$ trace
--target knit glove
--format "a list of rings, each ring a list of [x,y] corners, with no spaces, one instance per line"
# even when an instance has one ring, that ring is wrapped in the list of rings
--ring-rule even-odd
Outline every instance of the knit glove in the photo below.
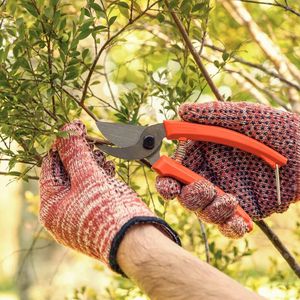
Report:
[[[132,189],[122,182],[114,177],[114,164],[110,161],[106,161],[102,152],[98,150],[93,152],[90,145],[86,141],[86,133],[84,125],[80,121],[63,126],[62,130],[68,132],[68,138],[58,138],[49,154],[43,159],[40,183],[41,202],[40,207],[40,221],[50,233],[58,242],[102,261],[116,271],[122,273],[116,261],[117,250],[127,230],[134,225],[148,223],[153,224],[178,244],[180,244],[178,236],[165,222],[154,215],[141,200]]]
[[[300,197],[300,180],[299,176],[300,164],[300,157],[299,146],[300,140],[299,115],[274,109],[258,104],[242,103],[211,102],[202,104],[185,104],[180,107],[179,114],[184,121],[224,127],[244,134],[261,142],[277,151],[288,159],[288,164],[280,169],[281,193],[281,205],[277,201],[276,183],[274,170],[261,159],[253,155],[231,147],[207,142],[188,141],[184,145],[180,145],[181,149],[175,155],[184,166],[205,177],[207,181],[197,182],[184,186],[172,178],[158,177],[156,184],[158,192],[166,199],[172,199],[177,196],[181,204],[188,209],[195,212],[198,217],[207,222],[217,224],[221,232],[226,236],[233,238],[238,238],[244,235],[247,230],[245,222],[234,213],[238,204],[248,213],[253,220],[259,220],[268,216],[275,212],[280,213],[286,211],[291,203],[297,201]],[[228,193],[220,197],[216,195],[215,189],[211,182]]]

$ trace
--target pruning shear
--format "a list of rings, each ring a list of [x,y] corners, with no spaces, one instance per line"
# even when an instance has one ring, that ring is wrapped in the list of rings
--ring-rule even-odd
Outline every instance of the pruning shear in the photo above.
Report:
[[[275,170],[277,197],[278,203],[281,204],[279,168],[287,164],[287,158],[264,144],[247,136],[232,130],[221,127],[187,122],[183,121],[166,120],[162,123],[148,126],[139,126],[127,124],[111,123],[99,121],[96,122],[98,128],[107,140],[116,146],[102,145],[96,145],[103,151],[112,156],[128,160],[135,160],[146,159],[151,165],[153,170],[162,176],[169,176],[179,181],[184,184],[189,184],[196,181],[203,180],[203,177],[187,168],[173,159],[164,155],[160,156],[160,149],[164,138],[171,140],[187,140],[211,142],[237,148],[246,152],[253,154],[262,159],[271,167]],[[253,229],[253,223],[249,215],[238,205],[235,214],[243,218],[247,226],[248,233]],[[221,196],[226,193],[216,186],[217,195]]]

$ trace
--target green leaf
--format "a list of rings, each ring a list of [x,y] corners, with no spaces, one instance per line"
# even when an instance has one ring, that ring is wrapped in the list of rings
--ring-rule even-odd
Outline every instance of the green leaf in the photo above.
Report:
[[[78,76],[80,72],[79,67],[77,66],[71,66],[67,68],[66,73],[67,74],[65,80],[72,80],[78,77]]]
[[[96,26],[93,31],[94,32],[101,31],[103,29],[107,29],[107,27],[102,25],[98,25],[100,26]]]
[[[92,30],[88,28],[86,29],[85,29],[82,31],[80,33],[77,37],[77,39],[81,40],[84,39],[90,35],[92,31]]]
[[[108,26],[110,26],[116,21],[117,17],[118,16],[114,16],[110,18],[108,22]]]
[[[93,8],[95,12],[102,12],[103,11],[100,5],[95,3],[90,3],[91,8]]]
[[[24,2],[23,5],[26,10],[32,15],[35,17],[39,17],[37,16],[39,15],[36,9],[33,4],[26,2]]]
[[[46,7],[44,11],[45,16],[49,19],[50,19],[54,16],[53,15],[54,12],[52,7]]]
[[[86,8],[84,8],[84,15],[88,17],[91,17],[91,15],[90,11]]]
[[[159,22],[162,23],[165,21],[165,18],[163,14],[161,13],[159,13],[156,17]]]
[[[221,259],[222,257],[222,250],[218,249],[215,254],[215,258],[217,259]]]
[[[87,56],[89,52],[89,49],[87,48],[83,50],[82,55],[82,59],[84,60]]]
[[[230,56],[228,52],[227,54],[226,50],[224,53],[223,51],[222,57],[223,61],[226,61]]]
[[[194,12],[204,9],[206,4],[204,3],[197,3],[197,4],[193,6],[192,11],[193,12]]]
[[[129,9],[129,5],[125,2],[121,1],[122,2],[118,2],[118,5],[125,8]]]
[[[60,0],[51,0],[50,2],[52,6],[56,6]]]
[[[176,8],[178,5],[180,1],[178,0],[172,0],[171,2],[170,0],[169,6],[171,9],[174,8]]]
[[[220,64],[218,60],[216,60],[213,62],[216,67],[219,68],[220,66]]]

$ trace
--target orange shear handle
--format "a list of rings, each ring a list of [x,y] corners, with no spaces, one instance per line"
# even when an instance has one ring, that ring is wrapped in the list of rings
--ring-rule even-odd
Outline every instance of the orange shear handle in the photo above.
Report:
[[[197,141],[203,141],[226,145],[245,151],[263,159],[267,163],[275,170],[277,164],[279,167],[284,166],[287,162],[287,158],[264,144],[252,138],[232,130],[221,127],[192,123],[181,121],[165,120],[164,125],[166,133],[166,137],[171,140],[178,140],[182,138]]]
[[[194,172],[172,159],[166,156],[163,156],[152,165],[152,169],[157,173],[162,176],[166,176],[171,177],[185,184],[189,184],[196,181],[206,180],[202,176]],[[239,206],[238,206],[235,212],[235,214],[243,218],[246,224],[247,224],[247,228],[248,232],[252,231],[253,227],[253,223],[249,215]],[[218,196],[225,195],[225,192],[216,186],[215,187]]]

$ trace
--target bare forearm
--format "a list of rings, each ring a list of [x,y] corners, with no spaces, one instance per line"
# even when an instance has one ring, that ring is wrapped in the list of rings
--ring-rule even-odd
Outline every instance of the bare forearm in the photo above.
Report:
[[[209,265],[199,260],[188,252],[178,246],[151,225],[145,225],[135,227],[128,232],[121,244],[118,253],[118,262],[124,272],[132,279],[149,295],[151,299],[161,300],[202,299],[208,300],[225,299],[239,299],[247,300],[264,299],[247,290],[235,281]]]

